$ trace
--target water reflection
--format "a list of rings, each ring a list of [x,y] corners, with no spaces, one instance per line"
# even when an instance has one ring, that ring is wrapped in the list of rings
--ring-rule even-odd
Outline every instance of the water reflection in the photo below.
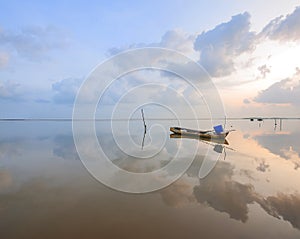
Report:
[[[295,170],[297,170],[300,166],[299,158],[300,156],[300,146],[298,142],[298,140],[300,137],[300,132],[284,132],[286,133],[276,134],[265,134],[263,133],[254,137],[255,140],[263,147],[267,149],[272,153],[281,157],[287,160],[291,160],[294,164],[295,166]]]
[[[54,143],[53,154],[56,156],[60,157],[67,160],[79,160],[79,156],[78,155],[75,147],[74,142],[72,135],[58,135],[53,138]]]
[[[220,162],[211,174],[204,179],[200,181],[200,184],[194,187],[194,193],[195,197],[199,203],[204,203],[218,211],[227,213],[230,217],[236,220],[239,220],[245,223],[248,219],[249,207],[247,206],[256,202],[268,214],[278,219],[282,218],[285,220],[290,222],[295,228],[300,229],[300,196],[298,193],[292,194],[287,194],[279,193],[275,196],[264,197],[257,192],[252,184],[246,183],[241,183],[233,179],[234,173],[234,167],[226,162]]]
[[[117,166],[136,172],[147,172],[161,168],[173,159],[174,152],[178,146],[178,140],[187,141],[186,154],[187,158],[190,149],[199,144],[197,156],[183,177],[168,187],[160,191],[143,195],[133,195],[121,193],[107,188],[96,181],[89,175],[78,158],[72,137],[71,126],[67,123],[52,126],[38,125],[10,125],[11,129],[27,127],[26,132],[21,130],[19,134],[6,132],[0,136],[0,227],[3,238],[39,238],[42,233],[47,238],[82,238],[83,233],[86,238],[112,237],[145,238],[197,238],[201,235],[205,238],[219,237],[223,235],[227,238],[246,237],[298,238],[300,234],[300,217],[299,170],[294,170],[299,162],[300,147],[297,143],[300,135],[300,130],[296,123],[280,133],[269,130],[266,123],[259,129],[252,129],[243,123],[231,122],[238,130],[229,137],[230,145],[187,139],[169,139],[167,145],[158,156],[148,160],[130,157],[119,150],[111,135],[106,132],[99,135],[99,141]],[[206,177],[200,180],[197,175],[206,155],[206,148],[211,146],[216,154],[226,154],[226,160],[219,160],[212,172]],[[148,134],[145,135],[145,147],[149,142]],[[142,136],[137,134],[137,142],[141,142]],[[216,231],[215,225],[220,225]]]

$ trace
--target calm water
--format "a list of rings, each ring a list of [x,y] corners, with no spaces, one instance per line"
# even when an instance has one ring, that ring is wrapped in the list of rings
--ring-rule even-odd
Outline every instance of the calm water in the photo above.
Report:
[[[261,124],[244,120],[228,122],[227,127],[231,126],[237,130],[228,136],[228,145],[224,148],[194,139],[183,139],[169,138],[168,127],[176,125],[176,121],[163,123],[163,127],[155,127],[156,122],[147,122],[154,132],[143,139],[143,125],[135,123],[129,126],[133,140],[138,147],[136,154],[155,152],[164,138],[164,148],[150,159],[141,159],[137,157],[130,157],[119,149],[111,133],[109,122],[100,122],[96,124],[98,138],[106,153],[118,167],[134,172],[149,172],[160,168],[169,163],[174,156],[178,142],[186,142],[186,158],[194,147],[199,147],[193,164],[181,178],[167,188],[151,193],[134,195],[119,192],[102,185],[89,174],[79,159],[73,142],[71,122],[0,122],[0,238],[178,238],[300,238],[300,121],[284,121],[282,130],[274,129],[274,121],[266,121]],[[199,168],[209,146],[214,149],[208,157],[220,157],[216,166],[208,176],[200,180],[198,176]],[[119,122],[118,136],[122,145],[126,147],[126,139],[122,139],[126,132],[121,132],[123,125]],[[192,126],[192,122],[187,122],[186,126]]]

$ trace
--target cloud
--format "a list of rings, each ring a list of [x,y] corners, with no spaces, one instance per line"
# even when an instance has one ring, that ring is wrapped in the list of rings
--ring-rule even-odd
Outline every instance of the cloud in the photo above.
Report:
[[[107,55],[108,57],[116,55],[122,52],[130,49],[140,48],[152,46],[154,45],[150,44],[150,45],[143,43],[139,43],[137,44],[131,44],[126,46],[114,47],[108,49],[107,51]]]
[[[78,90],[80,85],[82,81],[82,79],[76,78],[67,78],[53,84],[52,85],[52,89],[54,92],[54,94],[53,99],[54,103],[63,104],[73,104]]]
[[[265,64],[261,66],[260,66],[257,68],[261,75],[263,79],[266,78],[266,75],[271,72],[270,67],[269,67]]]
[[[153,101],[167,105],[186,106],[186,101],[190,103],[203,103],[203,100],[200,95],[196,93],[195,89],[191,86],[183,79],[174,74],[167,72],[156,70],[147,70],[136,71],[115,80],[106,90],[106,91],[102,96],[100,103],[104,105],[114,105],[117,103],[125,103],[142,102]],[[178,67],[177,69],[185,68],[183,66],[178,64],[172,68]],[[185,66],[187,72],[191,67]]]
[[[250,104],[252,102],[248,99],[246,97],[243,101],[244,104]]]
[[[270,87],[265,90],[261,91],[253,100],[259,103],[281,104],[289,104],[293,105],[298,106],[300,105],[300,73],[298,67],[296,73],[293,77],[284,79],[271,85]]]
[[[6,66],[9,60],[9,55],[7,53],[1,52],[0,53],[0,69]]]
[[[127,50],[132,49],[147,47],[158,47],[172,49],[180,52],[187,55],[191,56],[196,53],[195,52],[193,48],[193,46],[195,39],[195,35],[186,33],[186,32],[181,29],[176,29],[172,30],[167,30],[161,38],[160,42],[154,42],[149,44],[143,43],[132,44],[127,46],[110,48],[107,53],[108,57],[109,56],[115,55]]]
[[[147,77],[142,77],[141,74],[143,72],[136,71],[117,79],[112,82],[101,97],[100,103],[104,105],[114,105],[120,101],[125,94],[135,87],[147,82]],[[133,102],[137,101],[139,97],[135,94],[129,94],[126,98],[121,101],[124,102]],[[146,90],[143,95],[147,94],[149,95],[153,92],[149,90],[148,93]],[[146,72],[147,70],[143,71]]]
[[[14,50],[16,52],[21,56],[31,60],[40,60],[45,58],[50,51],[63,48],[68,45],[68,39],[65,33],[58,29],[54,27],[49,26],[45,27],[33,26],[28,27],[24,28],[17,32],[12,32],[5,30],[0,31],[0,44]]]
[[[16,100],[20,98],[21,96],[20,92],[19,91],[20,85],[18,83],[10,81],[6,81],[2,82],[0,80],[0,99],[5,99]]]
[[[247,12],[233,16],[229,22],[226,22],[216,26],[215,28],[206,32],[203,32],[199,35],[197,37],[194,44],[194,49],[200,52],[200,58],[199,62],[212,76],[217,77],[229,75],[235,70],[233,58],[239,56],[240,54],[254,50],[255,37],[255,33],[250,31],[250,14]]]
[[[300,22],[300,7],[297,7],[294,11],[294,12],[285,16],[280,16],[274,19],[268,24],[266,25],[260,34],[261,37],[266,37],[273,40],[285,41],[292,40],[290,41],[295,41],[300,39],[300,30],[299,26]]]
[[[259,42],[256,34],[250,30],[250,14],[247,12],[233,16],[228,22],[221,23],[209,31],[205,31],[198,35],[194,34],[190,34],[180,29],[176,29],[165,32],[160,41],[148,44],[144,43],[136,44],[118,48],[112,48],[108,50],[108,55],[114,55],[128,49],[144,47],[160,47],[171,48],[198,60],[212,76],[216,77],[227,76],[235,71],[235,59],[244,53],[251,53]],[[62,37],[62,43],[55,37],[62,34],[59,30],[49,27],[32,27],[24,29],[17,33],[9,33],[6,31],[0,33],[0,42],[5,40],[6,44],[14,47],[19,54],[28,55],[26,54],[32,51],[31,56],[35,57],[35,55],[63,47],[66,38]],[[65,82],[54,83],[52,88],[55,92],[53,99],[55,103],[65,103],[69,104],[73,102],[75,93],[74,91],[78,89],[78,85],[71,86]],[[113,84],[103,98],[103,104],[107,104],[111,105],[116,103],[124,92],[124,90],[144,82],[139,79],[130,78],[131,84],[124,83]],[[270,92],[277,89],[271,89],[259,94],[255,101],[266,103],[270,100]],[[265,78],[270,71],[270,67],[265,64],[258,67],[261,77]],[[294,98],[293,100],[295,104],[299,102],[297,95],[300,95],[297,86],[294,90]],[[193,98],[187,89],[185,96],[199,100],[196,94]],[[292,15],[296,15],[296,11],[285,18],[290,19]],[[287,98],[292,97],[290,92],[286,92]],[[244,101],[245,104],[251,103],[247,98]],[[128,64],[128,62],[121,62],[122,66]],[[284,97],[276,100],[284,102]],[[167,84],[172,85],[171,77]],[[228,86],[228,80],[226,80],[226,86]],[[198,80],[200,77],[193,77]],[[237,84],[235,80],[233,84]],[[194,74],[191,71],[190,75]],[[149,92],[149,97],[152,97]],[[184,66],[187,70],[189,68]],[[28,51],[23,49],[29,49]]]
[[[162,36],[161,41],[158,46],[162,47],[169,48],[179,51],[182,53],[190,55],[194,53],[195,52],[193,48],[194,41],[196,36],[194,35],[187,34],[187,33],[180,29],[174,29],[176,30],[172,30],[168,31]]]

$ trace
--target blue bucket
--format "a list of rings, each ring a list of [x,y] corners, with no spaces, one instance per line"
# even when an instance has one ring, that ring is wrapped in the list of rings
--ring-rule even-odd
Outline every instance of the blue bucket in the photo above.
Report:
[[[223,126],[222,125],[218,125],[213,127],[215,132],[217,133],[215,134],[221,134],[224,130],[223,131]]]

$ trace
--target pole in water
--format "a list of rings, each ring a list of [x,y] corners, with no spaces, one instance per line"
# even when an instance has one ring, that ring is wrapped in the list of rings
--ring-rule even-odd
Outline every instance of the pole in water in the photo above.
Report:
[[[144,113],[143,109],[141,109],[142,118],[144,126],[144,130],[146,134],[146,130],[147,128],[145,122]]]
[[[144,113],[143,109],[141,109],[142,118],[144,126],[144,131],[142,143],[142,150],[144,146],[145,134],[146,136],[147,127],[145,122]]]

